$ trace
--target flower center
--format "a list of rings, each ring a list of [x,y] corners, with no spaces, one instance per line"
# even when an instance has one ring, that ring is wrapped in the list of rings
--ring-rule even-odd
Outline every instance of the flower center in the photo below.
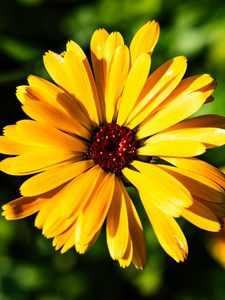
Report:
[[[121,170],[125,167],[129,166],[130,162],[136,158],[136,151],[139,146],[139,143],[136,138],[136,134],[137,130],[135,129],[130,130],[130,129],[124,126],[120,126],[116,124],[110,123],[104,123],[93,135],[90,144],[88,152],[88,158],[92,159],[97,164],[104,170],[119,175]]]

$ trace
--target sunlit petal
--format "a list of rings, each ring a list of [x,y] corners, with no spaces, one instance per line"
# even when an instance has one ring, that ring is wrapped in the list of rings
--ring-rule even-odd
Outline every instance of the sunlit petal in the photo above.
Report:
[[[143,53],[152,53],[157,42],[159,37],[159,25],[157,22],[153,21],[152,22],[148,22],[141,27],[136,33],[133,38],[130,45],[131,59],[132,64],[134,64],[137,58]]]

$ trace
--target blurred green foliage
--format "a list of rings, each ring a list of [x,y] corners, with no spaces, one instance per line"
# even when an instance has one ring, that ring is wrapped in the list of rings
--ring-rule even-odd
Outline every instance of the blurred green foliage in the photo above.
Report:
[[[26,77],[31,73],[41,76],[47,77],[42,62],[42,54],[49,49],[58,52],[62,52],[67,41],[74,38],[88,53],[90,38],[94,30],[100,27],[106,27],[109,31],[120,30],[128,44],[137,29],[148,20],[156,19],[161,24],[161,35],[153,56],[153,69],[165,61],[176,55],[186,55],[189,59],[188,75],[208,72],[217,79],[218,86],[214,95],[216,100],[204,106],[200,113],[217,113],[225,116],[225,5],[221,0],[195,0],[185,1],[141,0],[137,1],[127,0],[97,0],[93,1],[71,0],[10,0],[0,2],[0,57],[1,61],[0,74],[1,99],[2,103],[0,114],[1,127],[14,122],[24,117],[14,94],[16,85],[26,84]],[[145,215],[143,214],[149,256],[148,263],[144,271],[138,271],[131,267],[124,270],[119,268],[116,263],[111,261],[105,242],[104,230],[96,244],[84,257],[77,254],[72,250],[62,255],[53,249],[50,241],[46,240],[33,226],[33,217],[21,221],[9,222],[0,217],[0,300],[59,300],[88,299],[147,299],[200,300],[211,299],[218,300],[225,299],[225,271],[209,255],[205,246],[210,235],[181,220],[182,226],[189,242],[189,258],[184,264],[177,264],[165,254],[158,244]],[[23,179],[1,174],[1,182],[0,191],[2,204],[18,196],[18,188]],[[221,147],[204,155],[204,159],[220,167],[225,164],[225,148]],[[132,197],[137,198],[131,189]]]

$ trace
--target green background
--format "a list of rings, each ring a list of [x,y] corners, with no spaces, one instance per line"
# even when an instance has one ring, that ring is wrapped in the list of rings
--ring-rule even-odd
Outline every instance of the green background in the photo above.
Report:
[[[56,52],[63,51],[68,40],[72,39],[78,42],[88,54],[90,38],[96,28],[103,27],[111,31],[117,30],[122,33],[127,43],[138,28],[147,21],[155,19],[160,22],[161,30],[160,38],[153,55],[153,69],[172,57],[178,55],[184,55],[188,57],[189,66],[186,76],[203,73],[209,73],[216,78],[218,84],[215,94],[215,101],[204,106],[199,113],[215,113],[225,116],[225,4],[219,0],[176,1],[144,0],[101,0],[97,1],[47,0],[9,0],[0,2],[0,79],[1,97],[0,122],[1,128],[24,117],[15,96],[15,87],[21,84],[26,84],[26,78],[30,73],[48,78],[42,63],[42,54],[50,49]],[[148,243],[148,262],[144,271],[137,271],[132,267],[125,269],[119,268],[117,263],[110,259],[106,245],[104,229],[95,246],[83,256],[78,255],[73,249],[62,255],[53,249],[50,240],[46,240],[33,225],[34,216],[23,220],[9,222],[0,217],[0,300],[61,300],[86,299],[162,299],[185,300],[225,299],[225,270],[209,255],[208,246],[211,235],[181,220],[180,222],[189,243],[189,257],[185,263],[178,264],[165,254],[156,240],[147,219],[143,213],[142,218]],[[1,205],[19,196],[19,185],[25,179],[1,174],[0,194]],[[210,151],[203,158],[218,167],[225,165],[225,147]]]

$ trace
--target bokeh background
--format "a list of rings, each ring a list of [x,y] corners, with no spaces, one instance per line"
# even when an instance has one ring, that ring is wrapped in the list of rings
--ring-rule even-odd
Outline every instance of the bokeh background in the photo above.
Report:
[[[225,2],[218,0],[165,1],[161,0],[86,0],[9,0],[0,2],[0,80],[1,96],[0,122],[1,128],[24,117],[15,96],[16,85],[26,84],[26,78],[30,73],[48,78],[43,66],[42,59],[44,52],[50,49],[56,52],[62,52],[67,41],[72,39],[78,42],[88,54],[90,38],[94,30],[100,27],[106,27],[109,31],[120,30],[128,44],[136,30],[147,21],[155,19],[161,23],[161,35],[153,55],[153,69],[172,57],[178,55],[187,55],[189,64],[187,75],[209,73],[216,78],[218,86],[214,95],[216,100],[204,106],[198,114],[215,113],[225,116]],[[142,217],[148,242],[148,262],[144,271],[138,271],[133,268],[121,269],[110,259],[106,245],[104,229],[96,245],[83,256],[78,255],[73,249],[62,255],[53,249],[50,240],[46,240],[33,225],[34,217],[17,221],[6,221],[0,216],[0,300],[28,300],[119,299],[162,299],[185,300],[225,299],[225,269],[211,257],[209,249],[212,234],[204,232],[182,220],[179,220],[189,243],[189,258],[184,264],[177,264],[163,252],[155,238],[146,216],[143,213]],[[3,204],[19,196],[18,187],[24,179],[1,174],[0,191],[0,204]],[[203,158],[220,168],[225,165],[225,147],[208,152]]]

